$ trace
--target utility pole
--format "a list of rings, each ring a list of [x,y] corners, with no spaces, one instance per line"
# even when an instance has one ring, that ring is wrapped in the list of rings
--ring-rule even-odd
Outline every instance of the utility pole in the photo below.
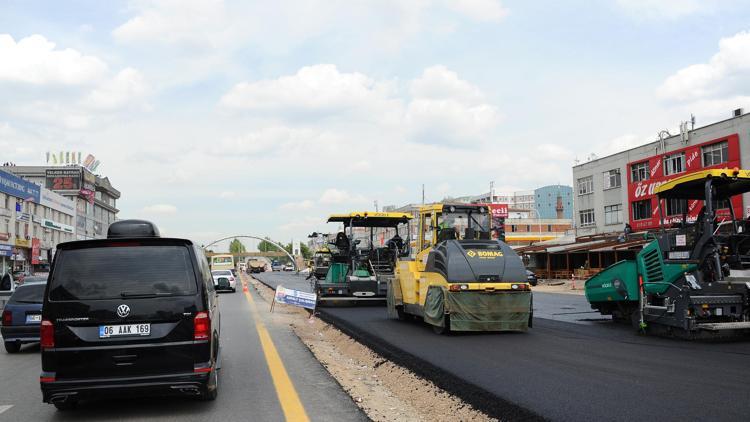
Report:
[[[422,205],[426,204],[425,203],[425,186],[426,185],[422,184]]]
[[[378,202],[376,199],[374,202],[375,211],[378,212],[379,212],[378,206]]]

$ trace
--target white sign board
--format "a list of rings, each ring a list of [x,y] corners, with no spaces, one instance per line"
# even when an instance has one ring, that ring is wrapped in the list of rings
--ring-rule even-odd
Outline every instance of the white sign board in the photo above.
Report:
[[[317,299],[317,295],[313,293],[309,293],[291,289],[284,288],[283,286],[279,285],[276,289],[274,300],[276,302],[309,309],[315,309]]]

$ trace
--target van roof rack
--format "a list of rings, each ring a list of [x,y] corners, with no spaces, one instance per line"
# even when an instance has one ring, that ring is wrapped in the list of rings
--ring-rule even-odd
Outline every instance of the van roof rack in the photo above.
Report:
[[[107,238],[127,238],[150,237],[160,237],[160,233],[158,227],[150,221],[134,219],[116,221],[111,224],[108,229]]]

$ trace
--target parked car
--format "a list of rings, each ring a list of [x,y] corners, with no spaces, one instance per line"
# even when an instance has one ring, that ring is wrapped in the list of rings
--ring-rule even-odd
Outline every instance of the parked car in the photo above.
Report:
[[[294,271],[294,267],[291,263],[287,263],[289,264],[284,265],[283,270],[284,271]]]
[[[237,282],[235,277],[230,270],[215,270],[211,272],[216,290],[236,292],[236,284]],[[220,284],[221,278],[225,278],[227,280],[227,284],[222,283]]]
[[[41,317],[44,292],[46,284],[46,277],[26,276],[23,285],[18,286],[10,297],[2,312],[2,324],[0,328],[6,352],[11,353],[17,353],[23,344],[35,343],[39,342]]]
[[[536,286],[538,282],[538,280],[534,272],[530,270],[527,269],[526,272],[527,276],[527,280],[531,286]]]
[[[41,366],[40,385],[44,402],[54,404],[60,411],[73,407],[82,399],[109,397],[121,402],[134,395],[177,395],[214,401],[218,394],[218,361],[221,321],[220,311],[211,273],[203,250],[189,240],[160,237],[157,226],[142,220],[121,220],[110,225],[107,239],[83,240],[58,244],[50,278],[45,291],[40,332]]]
[[[271,270],[274,271],[282,271],[283,267],[281,263],[277,261],[273,261],[271,266]]]

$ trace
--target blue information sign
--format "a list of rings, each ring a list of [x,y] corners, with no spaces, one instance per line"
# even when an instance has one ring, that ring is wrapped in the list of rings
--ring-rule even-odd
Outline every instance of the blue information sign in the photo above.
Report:
[[[19,198],[26,201],[31,201],[35,203],[40,203],[40,186],[36,185],[10,173],[0,170],[0,192]]]

